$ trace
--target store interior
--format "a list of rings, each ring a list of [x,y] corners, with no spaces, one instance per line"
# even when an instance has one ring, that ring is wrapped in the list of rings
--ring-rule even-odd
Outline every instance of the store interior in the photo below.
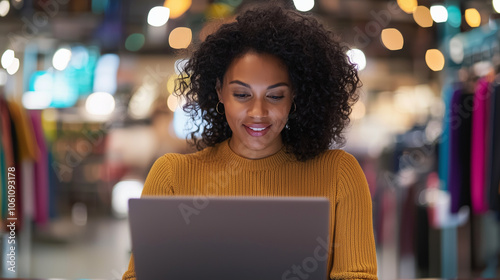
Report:
[[[1,228],[0,278],[120,279],[128,265],[131,251],[130,234],[127,216],[128,198],[139,197],[148,172],[155,160],[165,153],[190,153],[196,150],[185,141],[192,123],[182,109],[183,102],[174,96],[175,81],[192,51],[222,24],[235,20],[238,13],[267,2],[263,0],[0,0],[0,130],[1,136],[0,161],[1,195],[0,212],[4,226],[10,223],[9,217],[16,216],[16,272],[9,269],[8,257],[12,233],[7,226]],[[336,146],[354,155],[365,172],[372,197],[374,231],[377,249],[379,279],[424,278],[500,278],[500,0],[276,0],[280,4],[314,16],[347,46],[350,61],[357,66],[363,86],[359,90],[360,98],[353,108],[344,146]],[[14,168],[16,185],[14,214],[10,212],[8,186],[10,168]]]

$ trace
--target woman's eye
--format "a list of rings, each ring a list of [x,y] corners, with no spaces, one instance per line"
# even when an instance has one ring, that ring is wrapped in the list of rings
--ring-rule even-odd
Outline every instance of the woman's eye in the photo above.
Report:
[[[233,93],[233,96],[237,98],[244,98],[249,96],[249,94],[243,93]]]
[[[283,96],[270,96],[268,97],[274,100],[279,100],[285,97]]]

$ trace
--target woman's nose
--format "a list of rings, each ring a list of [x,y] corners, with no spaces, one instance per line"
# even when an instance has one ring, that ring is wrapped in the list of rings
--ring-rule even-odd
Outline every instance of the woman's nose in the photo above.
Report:
[[[265,117],[267,114],[267,109],[265,104],[263,100],[256,99],[251,102],[248,114],[251,117],[256,117],[254,118]]]

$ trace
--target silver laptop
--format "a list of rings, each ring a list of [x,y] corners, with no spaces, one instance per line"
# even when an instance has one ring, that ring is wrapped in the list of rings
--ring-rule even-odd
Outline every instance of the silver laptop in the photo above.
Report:
[[[308,197],[144,197],[140,199],[129,199],[129,217],[136,274],[138,280],[167,279],[179,280],[186,279],[229,279],[233,280],[242,279],[262,280],[293,279],[323,280],[328,278],[327,267],[329,236],[329,203],[328,198]]]

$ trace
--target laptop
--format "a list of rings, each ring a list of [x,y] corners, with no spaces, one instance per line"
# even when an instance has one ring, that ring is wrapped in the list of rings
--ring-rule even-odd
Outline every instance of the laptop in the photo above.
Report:
[[[329,202],[327,198],[313,197],[146,197],[129,200],[129,219],[137,280],[166,279],[184,280],[205,279],[257,280],[296,279],[323,280],[328,278],[327,267],[330,240],[329,235]]]

